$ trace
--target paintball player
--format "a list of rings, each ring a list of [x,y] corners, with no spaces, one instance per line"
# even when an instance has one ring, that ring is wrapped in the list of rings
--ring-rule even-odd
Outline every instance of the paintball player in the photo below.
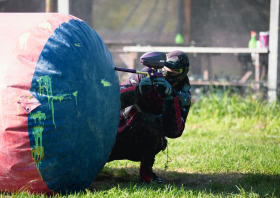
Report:
[[[184,129],[191,102],[190,85],[187,75],[189,68],[189,60],[187,55],[181,51],[174,51],[166,54],[166,63],[162,70],[166,74],[166,78],[157,78],[151,79],[142,74],[134,74],[128,79],[120,85],[121,91],[121,111],[120,122],[116,138],[116,142],[110,154],[108,161],[127,159],[141,162],[140,169],[140,177],[147,183],[153,180],[159,183],[164,182],[154,173],[152,168],[155,160],[155,155],[166,148],[167,142],[165,137],[172,138],[177,138],[181,136]],[[139,71],[147,71],[149,68],[144,68]]]

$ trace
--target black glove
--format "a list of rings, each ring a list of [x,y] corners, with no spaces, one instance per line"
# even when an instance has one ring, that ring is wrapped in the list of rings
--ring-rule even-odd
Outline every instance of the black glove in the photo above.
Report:
[[[180,91],[176,93],[176,94],[178,98],[179,103],[181,108],[185,107],[191,104],[191,96],[189,92],[184,92]]]
[[[139,93],[142,95],[146,95],[151,89],[152,83],[150,79],[151,78],[145,77],[147,78],[143,78],[139,84]]]
[[[157,93],[159,93],[160,97],[165,98],[168,96],[172,96],[172,97],[176,96],[175,90],[173,88],[165,79],[161,78],[155,78],[153,82],[154,88]]]

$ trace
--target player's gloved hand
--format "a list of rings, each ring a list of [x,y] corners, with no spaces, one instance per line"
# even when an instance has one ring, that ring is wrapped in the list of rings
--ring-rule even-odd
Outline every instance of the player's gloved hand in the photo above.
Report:
[[[180,91],[176,93],[176,94],[178,98],[179,104],[181,108],[184,107],[185,107],[191,104],[191,96],[189,92],[184,92]]]
[[[139,93],[142,95],[146,95],[151,89],[152,83],[150,79],[151,78],[146,78],[148,77],[144,78],[143,78],[139,84]]]
[[[154,88],[157,93],[159,93],[160,97],[165,98],[168,96],[170,96],[174,97],[176,95],[175,91],[172,87],[165,79],[161,78],[155,78],[153,82]]]

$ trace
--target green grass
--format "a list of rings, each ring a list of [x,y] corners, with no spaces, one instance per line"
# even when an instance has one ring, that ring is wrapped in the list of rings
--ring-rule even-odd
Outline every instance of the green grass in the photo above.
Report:
[[[249,97],[243,98],[237,95],[230,95],[226,94],[221,98],[215,95],[204,97],[199,101],[193,104],[190,112],[188,118],[184,133],[181,138],[175,139],[169,139],[168,154],[172,160],[168,164],[168,169],[165,170],[167,156],[162,152],[157,155],[154,168],[156,173],[165,180],[165,183],[160,185],[153,183],[148,185],[143,183],[138,177],[139,163],[126,160],[118,161],[108,162],[96,179],[85,192],[73,194],[67,197],[280,197],[280,105],[275,103],[271,104]],[[25,193],[19,193],[14,197],[20,197],[31,196]],[[34,195],[34,197],[39,197],[39,195]]]

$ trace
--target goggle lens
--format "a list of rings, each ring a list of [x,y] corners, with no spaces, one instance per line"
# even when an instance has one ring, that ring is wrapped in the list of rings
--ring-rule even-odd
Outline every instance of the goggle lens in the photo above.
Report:
[[[171,69],[171,71],[168,71],[168,73],[170,76],[174,76],[180,74],[182,74],[183,70],[183,68],[179,68],[181,69]]]

